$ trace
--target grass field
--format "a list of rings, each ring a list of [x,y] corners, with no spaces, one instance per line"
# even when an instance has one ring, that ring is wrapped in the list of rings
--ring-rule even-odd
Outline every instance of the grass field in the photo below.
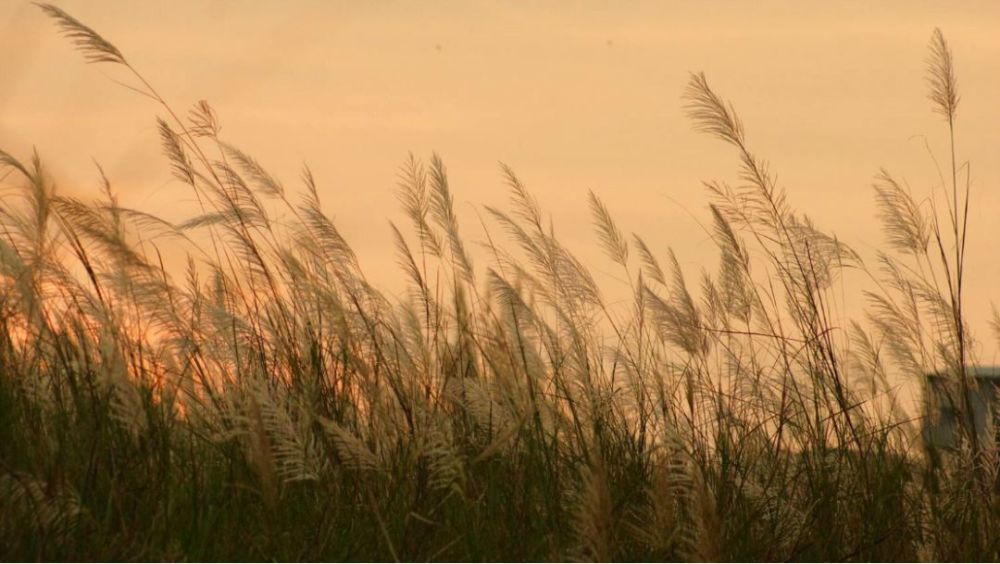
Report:
[[[0,154],[0,459],[0,560],[876,560],[998,560],[1000,554],[997,451],[959,403],[959,447],[936,452],[920,440],[920,420],[900,397],[901,384],[920,390],[924,373],[941,372],[963,399],[973,363],[962,296],[969,201],[968,169],[954,151],[941,160],[943,199],[913,193],[887,171],[877,176],[874,202],[885,228],[886,244],[874,267],[788,205],[766,162],[749,145],[737,113],[700,74],[692,75],[685,100],[694,127],[732,147],[738,181],[706,184],[719,268],[696,278],[682,272],[672,252],[657,252],[618,225],[597,194],[589,194],[597,243],[631,289],[629,301],[610,303],[588,270],[563,243],[521,180],[505,165],[499,171],[511,190],[506,209],[483,208],[485,237],[468,238],[455,213],[445,165],[437,155],[402,163],[398,194],[409,224],[392,227],[407,291],[401,300],[379,290],[321,205],[320,192],[308,170],[288,187],[220,135],[217,115],[206,102],[186,111],[172,107],[113,44],[57,7],[40,6],[89,61],[124,67],[159,106],[158,126],[169,168],[200,202],[187,221],[175,224],[118,204],[110,180],[92,201],[57,194],[40,156]],[[929,97],[952,148],[959,100],[950,51],[941,32],[933,32],[928,59]],[[873,280],[864,319],[846,320],[830,303],[843,270],[862,270]],[[186,266],[170,267],[163,250],[186,255]]]

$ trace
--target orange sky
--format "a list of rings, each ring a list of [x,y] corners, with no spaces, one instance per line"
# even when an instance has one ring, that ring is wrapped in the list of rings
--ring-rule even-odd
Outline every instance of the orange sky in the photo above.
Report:
[[[65,0],[57,4],[113,41],[178,109],[207,98],[221,115],[224,134],[292,186],[303,161],[309,163],[321,184],[327,208],[376,280],[396,277],[387,217],[397,218],[396,172],[410,150],[423,157],[437,150],[447,163],[464,231],[472,241],[482,238],[474,210],[507,201],[496,161],[508,162],[554,217],[557,231],[608,286],[616,284],[592,234],[585,192],[592,188],[603,198],[624,230],[641,233],[656,250],[673,246],[691,278],[703,264],[715,268],[716,254],[698,222],[709,222],[702,180],[735,178],[735,155],[721,143],[692,131],[680,100],[690,71],[705,70],[713,87],[737,106],[755,151],[770,160],[793,205],[868,257],[884,242],[875,219],[871,181],[881,165],[907,180],[918,195],[929,195],[937,176],[919,134],[943,157],[946,131],[925,97],[924,59],[932,28],[941,27],[955,52],[960,92],[958,151],[972,162],[974,201],[971,222],[968,307],[987,362],[995,359],[986,324],[991,298],[999,301],[1000,137],[1000,3],[862,2],[553,2],[546,8],[527,2],[384,2],[187,0],[163,1]],[[35,6],[22,0],[0,0],[0,147],[20,156],[36,145],[64,191],[97,194],[92,158],[102,162],[125,203],[177,219],[193,212],[192,195],[172,179],[159,149],[152,104],[107,79],[121,76],[109,65],[86,65]]]

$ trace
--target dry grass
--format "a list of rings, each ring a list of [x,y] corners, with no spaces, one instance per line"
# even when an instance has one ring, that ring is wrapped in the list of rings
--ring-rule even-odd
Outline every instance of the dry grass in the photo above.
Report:
[[[843,269],[867,269],[855,252],[794,209],[763,159],[753,152],[734,108],[711,89],[704,75],[692,75],[686,100],[695,127],[732,146],[737,158],[737,180],[707,183],[720,269],[690,284],[672,253],[658,258],[638,236],[628,237],[596,194],[589,195],[598,242],[631,283],[632,300],[610,307],[586,267],[561,243],[524,184],[504,165],[512,201],[508,209],[487,209],[497,226],[474,265],[458,223],[444,162],[411,158],[400,170],[400,199],[411,227],[392,227],[409,292],[391,301],[366,278],[349,244],[322,210],[313,176],[305,169],[300,190],[288,189],[252,158],[219,137],[218,116],[204,101],[187,114],[174,110],[110,42],[55,6],[41,6],[91,62],[125,66],[164,115],[157,123],[174,176],[198,196],[196,215],[177,225],[119,205],[107,180],[102,198],[91,203],[57,195],[37,154],[28,163],[0,151],[0,165],[13,170],[17,189],[4,195],[0,212],[0,559],[224,560],[995,560],[999,557],[996,447],[979,439],[966,401],[958,451],[939,453],[920,443],[918,425],[899,407],[896,382],[943,369],[958,391],[968,389],[970,356],[961,300],[969,193],[953,153],[948,201],[943,209],[919,199],[885,170],[876,179],[876,202],[894,253],[880,256],[866,321],[838,318],[831,288]],[[935,30],[929,58],[931,99],[953,135],[958,97],[951,52]],[[163,267],[159,250],[164,243],[187,250],[189,266],[184,272]]]

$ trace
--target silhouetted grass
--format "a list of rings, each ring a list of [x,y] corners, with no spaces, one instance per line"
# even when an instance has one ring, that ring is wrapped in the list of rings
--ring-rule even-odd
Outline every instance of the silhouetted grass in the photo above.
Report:
[[[844,268],[869,271],[855,252],[793,209],[763,159],[753,151],[734,109],[711,89],[704,75],[692,75],[686,98],[693,125],[733,147],[739,179],[707,184],[720,269],[701,275],[694,293],[671,251],[659,257],[636,235],[628,236],[596,194],[589,195],[598,242],[630,283],[632,299],[623,306],[609,306],[587,268],[560,242],[536,201],[509,167],[501,167],[512,197],[506,209],[486,208],[494,224],[480,254],[468,252],[442,159],[409,159],[400,170],[400,200],[410,226],[392,226],[408,294],[391,300],[366,277],[349,244],[322,210],[313,176],[305,169],[299,190],[289,190],[249,156],[220,138],[217,116],[204,101],[187,114],[173,110],[112,43],[53,5],[41,6],[90,61],[127,67],[142,93],[160,105],[162,144],[176,178],[199,197],[195,217],[177,225],[119,205],[107,179],[100,200],[85,201],[56,194],[37,154],[25,162],[0,151],[19,191],[4,194],[0,212],[0,558],[35,560],[997,560],[999,549],[996,445],[977,436],[966,399],[956,403],[962,422],[957,450],[939,453],[920,441],[919,424],[902,408],[896,384],[938,370],[967,398],[970,358],[962,296],[969,191],[952,150],[944,209],[927,204],[884,170],[876,179],[876,202],[893,253],[879,256],[867,319],[856,323],[837,315],[831,288]],[[952,143],[958,98],[951,52],[935,30],[929,62],[932,107],[945,118]],[[188,253],[187,270],[165,268],[159,249],[165,244]]]

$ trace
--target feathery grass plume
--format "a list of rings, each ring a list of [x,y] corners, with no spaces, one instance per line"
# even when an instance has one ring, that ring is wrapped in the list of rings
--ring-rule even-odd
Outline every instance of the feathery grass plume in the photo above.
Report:
[[[953,60],[951,51],[940,29],[935,27],[929,47],[931,52],[927,59],[927,81],[930,87],[929,99],[933,102],[933,110],[943,116],[950,122],[954,121],[959,99]]]
[[[540,222],[541,214],[533,199],[516,179],[511,176],[512,195],[515,205],[515,211],[513,216],[488,206],[486,208],[521,248],[535,270],[535,277],[545,281],[548,285],[533,287],[555,307],[556,313],[573,313],[586,307],[600,307],[600,292],[589,270],[559,242],[552,232],[544,230]],[[526,227],[517,221],[517,217],[529,222]],[[577,304],[576,308],[565,309],[565,304]],[[511,269],[520,269],[517,264],[509,264]],[[563,308],[557,304],[561,299]]]
[[[271,458],[277,474],[285,483],[299,481],[317,480],[319,476],[318,463],[316,459],[315,444],[307,425],[309,418],[300,416],[300,422],[294,421],[290,412],[294,399],[272,390],[272,386],[262,380],[256,380],[249,385],[248,396],[258,426],[253,430],[261,435],[261,442],[269,447],[267,452],[260,454]]]
[[[905,189],[883,168],[877,177],[874,185],[879,214],[884,229],[888,237],[890,245],[902,252],[916,256],[925,253],[931,236],[931,228],[926,216],[908,190]]]
[[[488,281],[491,292],[502,306],[505,311],[513,311],[527,323],[532,323],[536,321],[535,311],[524,298],[521,292],[501,274],[491,268],[487,272]]]
[[[175,176],[182,182],[190,186],[194,186],[195,176],[194,169],[187,155],[180,139],[172,129],[162,118],[158,118],[157,121],[161,139],[163,150],[171,162],[171,169]]]
[[[710,344],[703,330],[700,314],[687,288],[681,268],[675,255],[671,249],[668,254],[671,266],[672,276],[669,298],[665,300],[648,287],[645,289],[648,302],[657,316],[659,328],[667,339],[689,354],[697,356],[705,351]]]
[[[614,557],[614,542],[613,533],[614,523],[613,504],[606,471],[603,463],[590,463],[581,469],[580,485],[576,497],[575,531],[581,557],[586,561],[601,562],[611,562]]]
[[[394,224],[390,222],[390,226],[393,232],[395,242],[397,250],[397,261],[400,266],[406,273],[418,292],[417,298],[423,301],[427,301],[427,308],[429,311],[431,298],[421,271],[407,242],[401,231]]]
[[[600,238],[601,243],[609,257],[615,262],[623,267],[627,268],[629,250],[627,241],[623,233],[615,224],[608,209],[591,189],[588,194],[594,224]]]
[[[355,471],[379,471],[379,463],[376,456],[363,441],[335,421],[318,415],[317,419],[332,441],[339,461],[348,468]]]
[[[175,225],[155,215],[141,210],[113,205],[105,205],[97,204],[97,210],[102,213],[113,216],[117,216],[117,220],[126,228],[141,234],[145,240],[155,240],[163,238],[173,238],[191,242]],[[56,197],[55,201],[64,201],[64,198]]]
[[[808,216],[802,216],[800,219],[790,215],[785,229],[789,240],[794,247],[790,252],[791,256],[789,260],[792,264],[790,268],[796,276],[803,276],[818,290],[825,289],[831,285],[841,269],[861,266],[861,258],[851,247],[841,241],[835,236],[822,231],[816,227]]]
[[[472,264],[465,250],[458,228],[458,221],[454,211],[454,204],[443,162],[438,155],[434,154],[431,159],[431,171],[430,175],[432,191],[430,199],[430,208],[433,215],[438,224],[447,235],[452,257],[452,262],[463,280],[468,283],[473,283],[473,271]]]
[[[277,198],[283,197],[285,192],[284,187],[253,158],[234,146],[224,142],[219,144],[227,156],[235,161],[245,175],[254,182],[259,190],[266,195]]]
[[[303,217],[304,226],[309,234],[317,243],[335,267],[344,276],[357,269],[357,259],[354,251],[328,216],[324,213],[319,199],[317,186],[313,174],[307,166],[303,173],[303,181],[307,189],[298,208]]]
[[[693,493],[694,522],[693,559],[707,562],[712,561],[716,562],[724,560],[726,549],[722,518],[719,514],[715,495],[706,479],[700,474],[695,474]]]
[[[120,208],[102,208],[89,205],[77,199],[65,197],[54,197],[51,202],[55,215],[62,220],[67,231],[74,236],[78,234],[100,250],[103,255],[123,269],[133,269],[137,271],[148,271],[153,268],[130,242],[121,219],[122,214],[132,218],[138,218],[140,224],[148,228],[152,227],[164,234],[173,234],[172,225],[142,213],[128,213]]]
[[[234,219],[231,226],[233,232],[243,236],[249,246],[257,250],[257,243],[250,238],[249,228],[260,228],[264,231],[269,231],[268,226],[269,222],[267,210],[243,177],[235,168],[226,162],[219,161],[214,164],[215,173],[221,180],[221,186],[214,193],[216,204],[219,208],[229,211]]]
[[[486,205],[487,210],[507,233],[509,237],[515,241],[529,260],[536,271],[547,277],[556,269],[553,258],[546,248],[545,240],[538,241],[521,225],[512,217],[506,213]]]
[[[432,491],[463,493],[465,486],[465,464],[455,448],[452,429],[442,418],[432,417],[428,429],[422,439],[420,453],[420,457],[426,461],[428,473],[428,485]]]
[[[697,509],[693,503],[694,481],[692,460],[686,451],[685,440],[674,427],[663,428],[663,441],[654,452],[650,453],[651,475],[645,487],[645,502],[635,517],[640,521],[631,527],[638,537],[658,558],[665,560],[696,560],[695,545],[697,537]]]
[[[5,151],[0,148],[0,165],[14,168],[26,178],[31,178],[31,174],[25,166],[17,159]]]
[[[127,65],[125,58],[117,48],[95,31],[71,16],[59,7],[49,4],[37,4],[46,14],[55,20],[63,35],[72,41],[90,63],[105,62]]]
[[[479,427],[486,430],[489,435],[494,435],[497,431],[507,428],[511,423],[511,417],[506,409],[493,399],[490,390],[477,380],[470,378],[448,380],[445,390],[446,395],[462,408]]]
[[[672,560],[675,553],[681,525],[677,496],[677,487],[661,462],[657,461],[651,464],[651,475],[646,486],[644,505],[634,509],[634,515],[629,516],[627,525],[633,537],[652,554],[663,560]]]
[[[24,177],[18,193],[27,206],[0,206],[0,228],[17,259],[9,262],[11,267],[21,271],[21,276],[11,279],[11,284],[20,295],[28,322],[35,328],[44,328],[45,320],[40,301],[44,299],[44,279],[47,272],[60,269],[59,263],[49,259],[58,242],[51,219],[54,188],[48,180],[39,155],[34,151],[30,165],[24,165],[7,153],[3,154],[2,163],[12,167],[21,172]]]
[[[721,263],[719,275],[720,292],[726,312],[745,324],[749,323],[752,311],[753,298],[751,284],[753,283],[749,276],[750,262],[749,254],[729,223],[722,214],[718,207],[710,206],[713,215],[717,244],[721,251]]]
[[[403,205],[404,210],[416,229],[420,243],[421,253],[429,252],[432,256],[443,257],[442,244],[439,236],[430,226],[427,219],[430,212],[430,198],[427,185],[427,175],[424,165],[410,153],[407,162],[402,166],[398,175],[399,180],[398,184],[399,188],[398,197]]]
[[[129,376],[126,361],[115,341],[115,337],[106,333],[101,335],[101,340],[97,343],[100,353],[102,370],[98,373],[103,381],[109,400],[110,414],[122,427],[126,431],[133,441],[138,441],[140,436],[147,431],[146,405],[138,388],[139,383],[132,381]]]
[[[550,234],[548,238],[550,251],[555,259],[555,269],[553,273],[553,281],[563,293],[564,297],[569,298],[571,302],[593,307],[600,307],[601,303],[600,290],[589,269],[581,263],[576,256],[556,242]]]
[[[850,355],[854,370],[854,380],[862,389],[867,388],[865,397],[871,398],[872,408],[879,414],[886,411],[880,418],[890,424],[899,426],[912,436],[916,434],[916,426],[900,403],[897,392],[891,381],[886,359],[882,352],[885,346],[884,337],[876,343],[874,336],[867,331],[857,321],[852,321],[850,329],[851,348]]]
[[[644,240],[636,234],[633,234],[633,241],[639,253],[643,266],[643,270],[647,276],[662,285],[666,285],[665,276],[659,262],[653,254]]]
[[[221,130],[221,126],[215,111],[206,100],[201,100],[189,111],[188,120],[190,124],[189,130],[192,135],[199,137],[217,138]]]
[[[208,227],[224,225],[235,220],[231,213],[223,212],[208,212],[210,213],[199,214],[181,222],[176,226],[178,230],[182,232],[200,229]]]
[[[783,190],[777,186],[775,178],[770,172],[767,162],[756,157],[746,145],[743,127],[732,105],[726,103],[711,89],[703,73],[696,75],[692,74],[685,95],[689,117],[694,121],[696,130],[713,135],[737,148],[741,164],[739,177],[747,184],[733,191],[728,185],[713,182],[704,184],[719,201],[726,215],[732,220],[738,220],[742,226],[751,230],[756,238],[790,248],[793,244],[788,240],[787,225],[792,215]]]
[[[689,118],[694,121],[696,130],[714,135],[732,144],[740,146],[744,145],[744,133],[743,126],[731,104],[728,104],[716,95],[709,86],[704,73],[692,73],[684,96],[688,101],[686,108]]]
[[[542,229],[542,220],[541,211],[537,203],[532,195],[527,190],[510,167],[504,163],[500,163],[500,167],[508,186],[511,190],[511,200],[514,205],[515,213],[523,219],[540,230]]]

